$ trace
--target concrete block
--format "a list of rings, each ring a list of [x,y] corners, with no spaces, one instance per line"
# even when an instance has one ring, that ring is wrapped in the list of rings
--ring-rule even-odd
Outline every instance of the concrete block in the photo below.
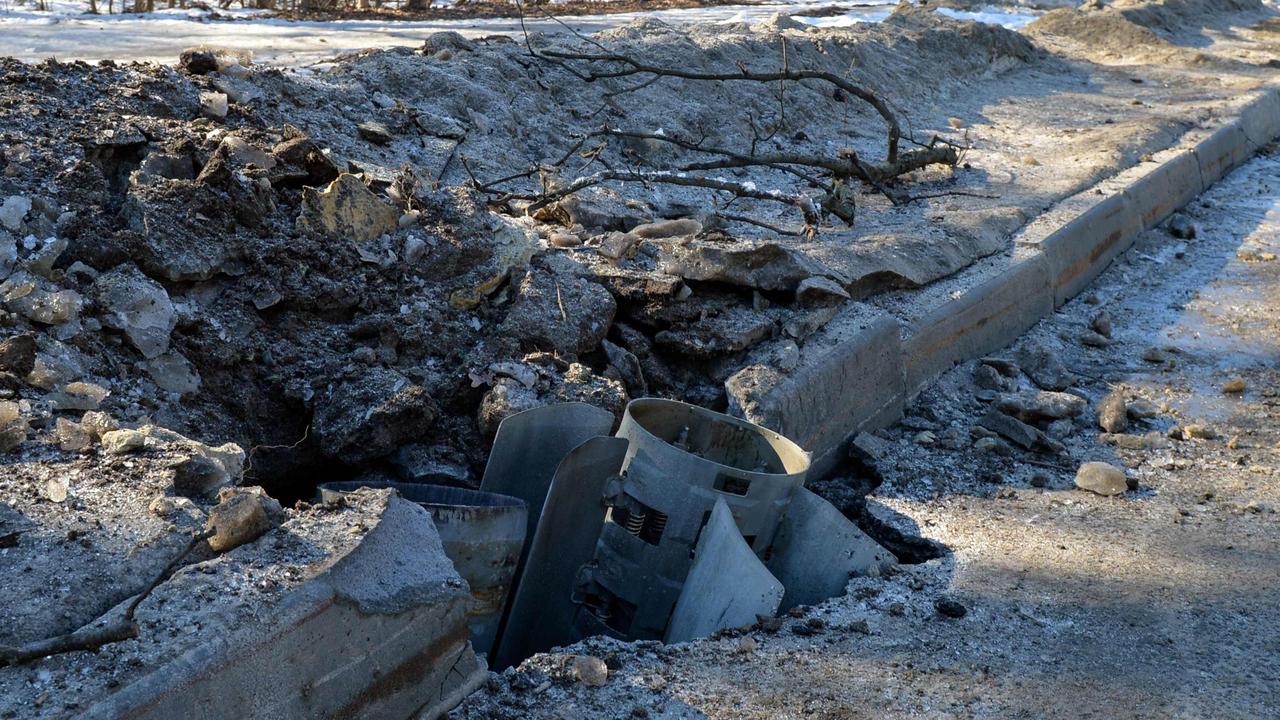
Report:
[[[799,366],[787,375],[758,365],[746,367],[726,381],[731,413],[773,430],[798,443],[813,455],[810,476],[819,477],[837,464],[848,440],[861,431],[890,426],[901,417],[905,400],[905,380],[899,323],[889,316],[864,315],[833,320],[824,330],[806,340]]]
[[[957,363],[987,354],[1006,346],[1055,308],[1048,260],[1038,253],[1017,261],[998,275],[937,308],[920,320],[903,344],[907,396],[914,395],[935,378]]]
[[[1249,140],[1241,121],[1237,119],[1225,125],[1197,144],[1194,150],[1200,165],[1201,175],[1205,188],[1215,183],[1253,154],[1256,148]]]
[[[1085,287],[1120,253],[1129,247],[1141,229],[1140,220],[1128,196],[1119,192],[1100,201],[1034,245],[1045,255],[1051,275],[1055,307],[1059,307]]]
[[[1192,151],[1180,151],[1166,159],[1159,161],[1155,169],[1131,183],[1125,190],[1144,229],[1152,228],[1193,199],[1205,189],[1201,176],[1197,156]]]
[[[471,650],[466,612],[470,599],[467,587],[448,560],[427,510],[393,496],[379,522],[356,547],[318,577],[299,587],[250,626],[225,636],[210,628],[210,640],[88,708],[82,717],[145,720],[184,717],[219,718],[385,718],[438,717],[486,679],[488,673]]]
[[[1240,116],[1241,127],[1250,144],[1255,151],[1280,136],[1280,89],[1270,88],[1263,91],[1242,110]]]

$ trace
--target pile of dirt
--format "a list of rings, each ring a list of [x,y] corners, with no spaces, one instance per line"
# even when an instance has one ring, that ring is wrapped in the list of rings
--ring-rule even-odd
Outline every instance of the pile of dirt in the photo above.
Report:
[[[509,413],[555,400],[587,400],[619,411],[629,396],[654,392],[723,408],[722,383],[750,347],[775,336],[803,342],[847,296],[871,291],[888,277],[915,284],[951,272],[996,248],[984,235],[945,244],[904,263],[901,252],[870,253],[839,265],[717,216],[714,192],[697,189],[596,188],[549,208],[542,223],[469,187],[471,176],[491,179],[566,155],[602,122],[703,138],[709,144],[736,146],[748,122],[771,122],[779,100],[758,88],[669,80],[616,97],[613,83],[582,83],[566,67],[535,61],[520,44],[433,35],[420,51],[373,52],[315,74],[245,67],[248,59],[205,51],[184,54],[181,67],[5,63],[0,245],[9,246],[3,290],[9,333],[32,333],[31,368],[9,374],[8,396],[33,402],[36,427],[82,410],[103,410],[124,422],[150,421],[199,438],[252,448],[245,476],[288,501],[307,496],[317,479],[350,477],[372,467],[419,480],[422,463],[450,466],[450,483],[474,485],[487,437]],[[837,71],[856,65],[862,81],[894,97],[927,99],[1001,65],[1038,62],[1027,41],[998,27],[948,22],[906,9],[884,26],[853,33],[786,34],[773,27],[681,30],[642,20],[600,40],[670,67],[721,68],[786,53],[789,63]],[[873,157],[883,153],[885,127],[873,110],[818,83],[784,87],[791,146],[825,152],[848,143]],[[608,165],[659,162],[672,148],[650,144],[606,148],[593,161]],[[752,183],[795,185],[793,176],[752,170]],[[738,212],[788,215],[790,208],[749,201]],[[73,405],[56,400],[72,384],[84,391]],[[538,180],[525,176],[503,188],[533,190]]]
[[[1261,0],[1177,0],[1173,2],[1153,3],[1140,0],[1122,0],[1109,3],[1086,3],[1077,8],[1061,8],[1048,13],[1028,26],[1026,32],[1052,47],[1070,48],[1073,52],[1105,62],[1144,63],[1173,63],[1192,66],[1219,67],[1225,71],[1242,70],[1243,63],[1202,51],[1209,43],[1202,30],[1213,28],[1229,31],[1243,20],[1270,17],[1270,11]]]

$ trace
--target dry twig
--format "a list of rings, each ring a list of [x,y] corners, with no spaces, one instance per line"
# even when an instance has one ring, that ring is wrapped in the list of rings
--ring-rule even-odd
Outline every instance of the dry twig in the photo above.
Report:
[[[138,607],[169,575],[182,560],[202,542],[212,536],[213,531],[209,530],[194,535],[182,551],[169,561],[145,589],[130,602],[122,616],[95,627],[103,618],[67,634],[35,641],[19,646],[0,646],[0,666],[21,663],[54,655],[80,651],[95,651],[105,645],[137,637],[139,630],[134,616]]]

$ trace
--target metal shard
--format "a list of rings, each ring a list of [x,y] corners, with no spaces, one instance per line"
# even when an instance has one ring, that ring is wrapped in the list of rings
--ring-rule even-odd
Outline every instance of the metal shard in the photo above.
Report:
[[[532,655],[574,641],[573,622],[577,606],[571,601],[578,569],[591,560],[605,517],[603,498],[606,483],[620,471],[628,446],[628,440],[611,437],[592,437],[568,453],[557,468],[546,496],[537,530],[529,544],[521,582],[517,585],[491,667],[498,670]]]
[[[868,536],[831,504],[807,489],[798,488],[793,494],[774,541],[768,568],[787,589],[780,608],[784,611],[798,605],[811,605],[844,593],[850,576],[855,573],[864,573],[872,566],[896,562],[896,557]]]
[[[745,541],[725,501],[717,498],[708,522],[703,528],[696,547],[696,556],[672,615],[665,640],[669,642],[682,642],[705,636],[722,629],[755,623],[757,615],[771,616],[776,613],[784,594],[784,587],[759,560]]]
[[[570,451],[590,438],[609,434],[615,417],[609,411],[584,403],[561,403],[535,408],[507,417],[499,426],[480,487],[482,491],[512,496],[524,500],[528,504],[527,538],[533,537],[551,481],[558,465]],[[520,560],[527,559],[529,544]]]

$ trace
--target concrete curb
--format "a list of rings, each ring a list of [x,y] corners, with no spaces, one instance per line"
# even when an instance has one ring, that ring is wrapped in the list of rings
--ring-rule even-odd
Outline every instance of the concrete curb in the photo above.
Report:
[[[294,718],[301,717],[382,718],[438,717],[487,678],[487,671],[471,650],[466,612],[471,596],[447,558],[428,512],[394,495],[376,526],[359,545],[322,574],[298,588],[252,625],[229,635],[218,635],[93,705],[81,715],[85,718]]]
[[[1050,266],[1044,254],[1036,253],[1014,262],[1007,271],[937,308],[918,323],[915,330],[903,345],[906,385],[909,396],[913,396],[935,378],[959,362],[990,353],[1009,344],[1054,309]]]
[[[868,323],[862,310],[864,329],[835,343],[824,342],[825,328],[807,342],[800,366],[788,375],[754,365],[726,380],[730,411],[788,436],[814,454],[813,478],[837,465],[850,438],[862,431],[887,426],[900,419],[907,400],[955,364],[990,353],[1005,346],[1084,289],[1145,230],[1153,228],[1280,135],[1280,88],[1267,88],[1242,107],[1237,117],[1205,136],[1185,135],[1184,142],[1086,191],[1066,199],[1023,229],[1014,242],[1014,260],[1006,271],[949,300],[909,327],[884,314]]]
[[[901,416],[906,398],[906,380],[900,336],[900,325],[890,317],[860,312],[851,317],[837,318],[809,339],[796,369],[785,377],[764,366],[745,367],[726,381],[731,413],[777,431],[812,452],[811,476],[821,476],[836,466],[845,443],[859,432],[891,425]]]

